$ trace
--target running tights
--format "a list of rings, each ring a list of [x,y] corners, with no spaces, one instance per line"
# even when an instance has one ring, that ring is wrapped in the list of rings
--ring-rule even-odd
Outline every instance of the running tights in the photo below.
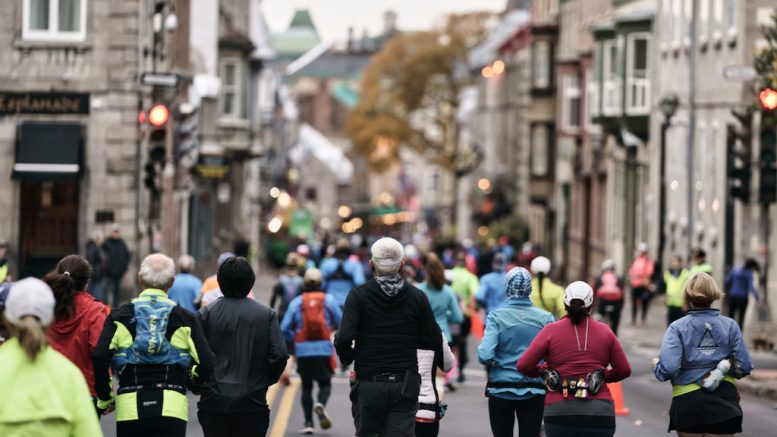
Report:
[[[504,399],[491,396],[489,399],[489,413],[491,428],[494,437],[513,437],[513,433],[516,417],[518,421],[519,433],[519,437],[539,437],[543,418],[544,406],[544,396],[536,396],[522,400],[516,400]]]
[[[313,379],[302,378],[301,386],[302,386],[301,400],[305,421],[307,423],[312,423],[313,398],[312,394],[314,381]],[[326,405],[331,393],[331,379],[317,380],[319,388],[317,399],[321,404]]]

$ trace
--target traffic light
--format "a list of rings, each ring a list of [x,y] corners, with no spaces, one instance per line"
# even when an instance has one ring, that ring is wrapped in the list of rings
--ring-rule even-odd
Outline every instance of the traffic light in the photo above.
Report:
[[[148,146],[146,163],[144,167],[145,175],[144,182],[146,187],[153,192],[159,192],[161,188],[160,174],[166,160],[167,141],[168,131],[168,123],[170,119],[170,113],[168,107],[162,104],[155,104],[149,110],[146,118],[151,128],[148,137]]]
[[[733,124],[727,124],[727,137],[726,141],[727,149],[727,179],[731,197],[746,203],[750,200],[751,165],[750,161],[752,142],[752,111],[740,112],[732,111],[732,113],[737,120],[739,125]]]
[[[183,103],[178,106],[176,113],[176,117],[174,125],[174,141],[175,159],[183,164],[182,158],[197,148],[198,120],[197,108],[194,108],[191,104]]]
[[[759,139],[761,146],[759,161],[760,176],[759,191],[759,202],[768,204],[777,201],[777,132],[775,126],[765,126],[761,128]]]
[[[777,109],[777,90],[769,88],[764,88],[759,94],[759,102],[761,106],[764,110],[771,111]]]

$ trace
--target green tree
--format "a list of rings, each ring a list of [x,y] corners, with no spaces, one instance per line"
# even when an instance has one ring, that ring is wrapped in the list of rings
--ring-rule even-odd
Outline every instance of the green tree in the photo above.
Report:
[[[755,60],[755,66],[756,70],[759,74],[759,79],[757,85],[758,89],[769,88],[777,89],[777,14],[772,14],[772,25],[762,29],[763,33],[768,45],[757,54]]]
[[[359,103],[349,115],[346,131],[353,143],[355,152],[366,157],[373,170],[384,171],[398,159],[401,148],[408,147],[421,154],[428,160],[448,169],[455,170],[457,162],[455,117],[458,106],[458,96],[463,87],[471,83],[466,61],[470,49],[487,36],[488,22],[494,14],[483,12],[450,16],[441,28],[423,32],[401,33],[393,38],[374,56],[363,75]]]

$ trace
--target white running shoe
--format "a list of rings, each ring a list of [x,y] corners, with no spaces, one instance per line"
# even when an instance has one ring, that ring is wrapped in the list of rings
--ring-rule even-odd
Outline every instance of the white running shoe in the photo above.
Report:
[[[318,418],[320,427],[325,430],[331,428],[332,424],[330,417],[327,414],[325,408],[323,404],[318,401],[314,406],[314,411]]]

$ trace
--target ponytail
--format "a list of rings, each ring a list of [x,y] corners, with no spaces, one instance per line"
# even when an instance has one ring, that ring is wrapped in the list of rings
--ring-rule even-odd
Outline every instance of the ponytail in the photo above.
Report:
[[[538,284],[538,293],[540,301],[544,308],[545,304],[543,296],[543,288],[545,276],[545,272],[539,272],[538,274],[537,272]]]
[[[75,304],[74,297],[77,292],[85,290],[91,274],[91,268],[88,262],[82,256],[76,255],[69,255],[60,261],[55,269],[44,276],[42,279],[52,290],[56,301],[54,312],[55,319],[68,319],[73,316],[75,309]]]
[[[567,313],[573,324],[577,325],[584,320],[589,316],[589,311],[584,305],[583,300],[579,299],[572,299],[569,306],[566,307]]]
[[[38,319],[33,316],[25,316],[17,324],[13,326],[13,330],[16,331],[16,336],[22,348],[33,362],[39,354],[47,344],[46,335],[44,330]]]

